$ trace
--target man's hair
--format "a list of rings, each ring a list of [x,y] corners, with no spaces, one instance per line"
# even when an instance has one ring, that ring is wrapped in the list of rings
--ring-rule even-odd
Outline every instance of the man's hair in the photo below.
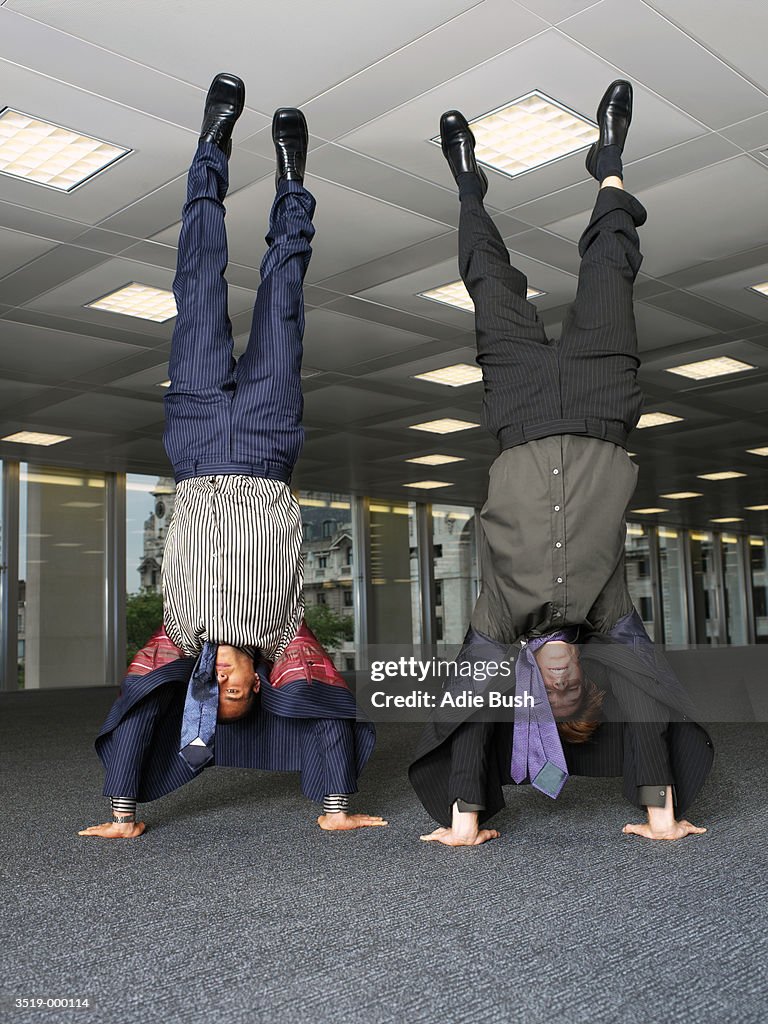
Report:
[[[576,744],[588,742],[601,722],[601,708],[605,694],[595,683],[584,677],[583,698],[579,709],[575,712],[573,720],[557,721],[557,727],[561,737],[564,741]]]

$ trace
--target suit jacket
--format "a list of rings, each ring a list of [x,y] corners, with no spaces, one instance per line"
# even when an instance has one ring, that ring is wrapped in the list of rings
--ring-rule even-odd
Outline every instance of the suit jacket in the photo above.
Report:
[[[217,723],[213,765],[301,773],[301,789],[308,798],[319,801],[328,793],[351,793],[357,791],[357,780],[375,746],[375,732],[371,723],[358,721],[354,696],[311,631],[304,624],[276,664],[259,663],[261,688],[252,711],[240,720]],[[196,658],[182,656],[160,629],[131,663],[118,695],[96,739],[95,747],[105,769],[104,795],[133,797],[142,802],[164,796],[196,777],[204,768],[192,769],[179,754],[181,723],[187,686]]]
[[[586,745],[563,744],[571,773],[594,776],[622,774],[624,796],[639,807],[637,787],[651,781],[642,777],[643,765],[654,760],[643,748],[644,743],[652,743],[654,732],[664,745],[675,790],[675,812],[682,815],[700,791],[712,766],[713,745],[705,729],[695,722],[693,704],[671,668],[648,637],[636,610],[616,623],[610,634],[588,634],[582,641],[581,658],[585,673],[611,692],[613,702],[621,710],[625,723],[606,722]],[[450,709],[436,713],[425,725],[408,773],[412,785],[430,815],[443,824],[450,824],[450,809],[446,805],[446,778],[451,769],[451,741],[458,727],[471,718],[471,710]],[[485,822],[505,806],[502,786],[511,784],[510,767],[512,711],[508,711],[506,721],[499,721],[491,736],[487,762],[486,790],[480,820]],[[515,651],[470,630],[457,660],[499,661]],[[477,731],[479,742],[484,733]]]

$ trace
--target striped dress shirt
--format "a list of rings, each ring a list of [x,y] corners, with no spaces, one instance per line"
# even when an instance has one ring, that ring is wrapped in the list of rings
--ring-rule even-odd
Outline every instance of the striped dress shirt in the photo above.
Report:
[[[286,484],[278,480],[234,474],[190,478],[179,482],[163,560],[164,621],[169,639],[187,655],[198,654],[204,642],[257,647],[267,660],[277,660],[298,631],[303,615],[303,585],[302,526],[299,506]]]

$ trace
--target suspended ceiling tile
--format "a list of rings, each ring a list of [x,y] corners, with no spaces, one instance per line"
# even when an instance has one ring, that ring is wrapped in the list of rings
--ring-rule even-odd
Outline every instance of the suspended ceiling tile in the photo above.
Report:
[[[560,30],[621,68],[623,77],[650,85],[656,92],[714,129],[768,110],[768,96],[640,0],[603,0],[559,26]],[[641,104],[635,108],[635,121],[645,115]],[[706,89],[701,88],[702,81],[707,83]]]

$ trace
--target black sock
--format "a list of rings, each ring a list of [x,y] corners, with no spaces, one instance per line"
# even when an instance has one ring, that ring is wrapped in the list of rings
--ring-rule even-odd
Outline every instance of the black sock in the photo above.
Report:
[[[466,196],[472,195],[482,199],[484,194],[484,190],[483,183],[478,175],[472,171],[458,174],[457,179],[460,200]]]
[[[623,167],[620,148],[616,144],[603,147],[598,155],[596,166],[596,176],[599,182],[610,176],[617,176],[623,180]]]

